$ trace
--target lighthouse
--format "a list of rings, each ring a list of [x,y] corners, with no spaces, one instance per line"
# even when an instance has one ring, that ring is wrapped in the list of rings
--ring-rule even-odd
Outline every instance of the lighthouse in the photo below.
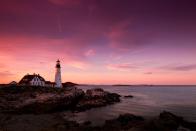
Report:
[[[55,87],[60,88],[62,87],[61,76],[61,69],[60,62],[58,59],[56,62],[56,66],[55,79]]]

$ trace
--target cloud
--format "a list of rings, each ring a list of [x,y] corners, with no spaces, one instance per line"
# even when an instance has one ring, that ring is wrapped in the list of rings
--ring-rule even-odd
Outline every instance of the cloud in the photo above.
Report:
[[[78,69],[84,69],[82,70],[89,68],[91,64],[86,55],[90,56],[94,54],[94,50],[88,50],[86,54],[84,54],[85,50],[86,45],[78,45],[74,43],[78,43],[78,40],[69,38],[65,39],[55,39],[27,37],[18,37],[10,39],[9,38],[2,38],[1,41],[0,48],[1,50],[0,55],[0,59],[2,55],[2,60],[7,60],[6,64],[10,66],[6,68],[17,70],[19,71],[24,70],[31,71],[29,70],[43,69],[45,64],[45,66],[52,63],[50,62],[53,62],[59,59],[61,60],[63,65],[67,65]],[[16,63],[21,65],[15,68],[14,68],[12,63]],[[5,67],[6,66],[0,64],[0,68],[5,68]],[[43,65],[44,66],[40,66],[40,64]]]
[[[0,71],[0,76],[2,77],[6,77],[16,75],[14,74],[9,71]]]
[[[143,31],[136,31],[137,25],[132,24],[133,18],[130,18],[129,13],[122,8],[125,8],[120,6],[121,13],[115,8],[119,6],[119,2],[115,2],[115,6],[110,6],[112,1],[103,2],[99,1],[89,0],[85,1],[81,0],[53,0],[39,1],[29,0],[25,2],[10,0],[15,4],[9,4],[12,2],[7,2],[4,0],[3,5],[0,4],[0,12],[4,12],[1,19],[0,24],[0,35],[7,34],[11,40],[13,36],[20,35],[25,35],[32,38],[41,37],[48,39],[64,39],[69,40],[70,45],[66,44],[65,45],[70,47],[71,45],[78,46],[82,48],[88,49],[94,46],[101,48],[108,51],[104,51],[108,53],[114,51],[127,51],[134,50],[144,44],[142,40],[146,41],[146,37],[143,37],[142,33]],[[76,6],[78,5],[82,5],[77,8],[71,9],[63,7],[68,7]],[[121,4],[125,4],[129,5],[127,0],[125,3],[120,2]],[[59,5],[63,8],[61,8],[53,5]],[[128,10],[131,7],[125,6]],[[92,15],[87,15],[90,13]],[[84,47],[89,46],[89,48]]]
[[[39,1],[29,0],[26,2],[17,1],[11,0],[14,4],[9,4],[12,2],[7,2],[4,0],[3,5],[0,4],[0,12],[4,12],[1,19],[0,24],[0,35],[8,34],[11,40],[13,36],[20,35],[26,35],[26,37],[31,37],[32,39],[38,37],[43,37],[47,39],[64,39],[69,40],[70,45],[66,44],[65,45],[70,47],[71,45],[78,46],[82,48],[89,49],[95,46],[101,48],[108,51],[104,51],[108,53],[114,51],[127,51],[134,50],[140,46],[142,42],[139,41],[146,38],[142,37],[142,39],[139,37],[142,31],[141,30],[139,35],[138,32],[134,30],[135,25],[132,23],[133,19],[129,17],[127,11],[121,10],[123,12],[119,12],[115,9],[119,5],[118,1],[114,6],[110,6],[112,2],[105,2],[90,0],[82,1],[84,0],[53,0]],[[77,8],[71,9],[63,7],[71,7],[73,6],[77,6]],[[62,8],[55,6],[54,5],[62,6]],[[124,17],[121,19],[116,19],[119,17]],[[86,48],[87,45],[90,48]],[[76,5],[81,5],[79,7]],[[128,7],[125,8],[129,9]]]
[[[189,71],[196,70],[196,64],[188,64],[184,65],[168,65],[160,68],[163,69],[167,70],[180,71]]]
[[[134,64],[126,63],[122,63],[120,64],[111,64],[107,65],[107,68],[111,70],[116,70],[123,71],[127,71],[133,69],[137,69],[140,67]]]
[[[44,67],[36,63],[45,62],[40,64],[46,65],[50,62],[52,67],[57,58],[62,60],[62,66],[65,62],[69,66],[80,69],[88,69],[91,65],[91,64],[99,62],[102,67],[105,67],[105,63],[113,61],[126,61],[130,60],[143,61],[147,59],[155,60],[155,58],[161,60],[165,55],[163,48],[168,51],[174,49],[179,51],[180,55],[187,54],[192,54],[188,58],[183,57],[184,61],[194,60],[195,52],[195,37],[193,37],[195,33],[195,23],[196,18],[194,13],[196,8],[191,8],[194,4],[187,2],[185,6],[183,2],[178,2],[178,8],[176,8],[176,2],[172,2],[168,0],[162,2],[155,0],[151,0],[154,2],[147,2],[144,0],[135,1],[127,0],[120,1],[120,0],[35,0],[1,0],[0,5],[0,14],[1,18],[0,23],[0,37],[1,41],[0,46],[0,57],[1,61],[6,61],[7,67],[2,67],[2,70],[14,69],[16,71],[24,71],[24,73],[33,70],[35,66],[43,72]],[[111,64],[107,65],[108,68],[114,70],[128,70],[137,69],[138,66],[130,63],[121,63],[119,64]],[[177,67],[174,65],[171,70],[193,70],[193,67]],[[168,58],[161,61],[160,65],[172,60],[172,53]],[[182,51],[178,50],[180,46],[181,42],[184,47]],[[153,50],[145,50],[147,46]],[[183,37],[179,37],[180,31]],[[188,46],[191,45],[192,52]],[[146,70],[140,73],[148,72]],[[137,52],[141,50],[145,52]],[[144,64],[140,64],[143,68]]]
[[[127,19],[114,23],[111,27],[111,28],[106,34],[109,40],[109,46],[112,48],[122,52],[134,51],[144,47],[144,46],[149,44],[151,32],[150,34],[149,31],[145,31],[147,30],[140,31],[136,30],[134,26],[136,26],[134,22],[133,21],[135,20]]]
[[[125,51],[130,49],[128,48],[130,44],[133,44],[133,42],[131,38],[126,36],[130,35],[129,34],[129,31],[127,29],[130,23],[128,22],[123,22],[119,23],[111,27],[111,30],[106,34],[110,41],[110,47],[119,49],[120,50]]]
[[[68,7],[72,6],[79,5],[79,4],[81,0],[47,0],[50,2],[56,5],[67,6]]]
[[[86,62],[80,61],[70,61],[66,63],[67,65],[78,69],[85,70],[89,68],[90,66],[90,64]]]
[[[86,51],[84,55],[88,57],[90,56],[94,56],[95,54],[95,50],[91,49],[90,49]]]
[[[144,74],[148,75],[152,75],[154,73],[152,72],[145,72]]]

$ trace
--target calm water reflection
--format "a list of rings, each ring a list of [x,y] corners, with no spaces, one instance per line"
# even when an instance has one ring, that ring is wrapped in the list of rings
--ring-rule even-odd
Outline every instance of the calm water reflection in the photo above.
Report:
[[[146,117],[150,117],[158,115],[161,111],[165,110],[182,116],[187,120],[196,121],[196,86],[145,86],[141,87],[135,86],[80,86],[78,87],[85,90],[87,89],[100,87],[101,88],[108,91],[117,93],[121,95],[130,95],[130,94],[134,96],[134,98],[121,98],[122,100],[121,102],[116,104],[104,107],[92,109],[84,112],[76,113],[68,113],[67,111],[65,116],[69,119],[79,121],[77,122],[91,121],[96,125],[102,124],[105,120],[114,118],[118,116],[120,114],[127,113],[131,113],[137,115],[141,115]]]

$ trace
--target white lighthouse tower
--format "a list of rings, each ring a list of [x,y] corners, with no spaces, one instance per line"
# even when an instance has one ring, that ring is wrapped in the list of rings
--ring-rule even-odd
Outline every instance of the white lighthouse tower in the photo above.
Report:
[[[56,65],[55,79],[55,87],[61,88],[62,87],[61,76],[61,69],[60,62],[58,59]]]

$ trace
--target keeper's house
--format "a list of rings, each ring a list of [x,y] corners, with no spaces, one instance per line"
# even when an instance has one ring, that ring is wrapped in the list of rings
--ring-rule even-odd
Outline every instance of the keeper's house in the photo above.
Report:
[[[26,75],[20,80],[19,85],[23,85],[38,86],[45,86],[45,79],[38,74],[34,74],[32,75],[28,74]]]

